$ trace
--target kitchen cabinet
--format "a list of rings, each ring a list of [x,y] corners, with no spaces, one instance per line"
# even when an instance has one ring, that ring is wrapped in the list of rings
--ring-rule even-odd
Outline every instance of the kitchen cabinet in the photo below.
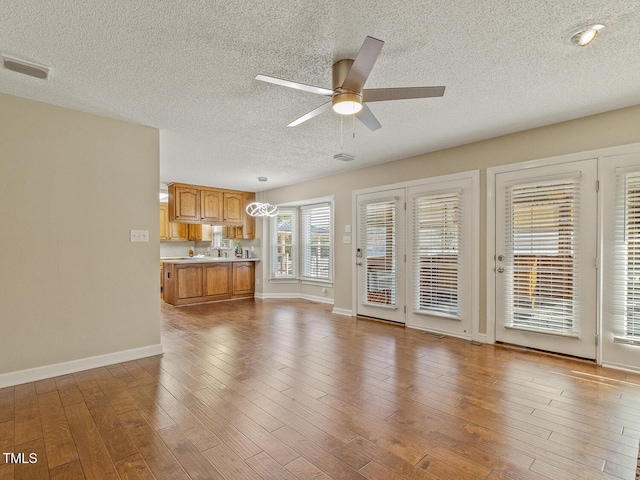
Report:
[[[187,241],[189,238],[189,225],[169,221],[168,204],[164,203],[160,203],[160,241]]]
[[[188,240],[193,241],[212,241],[212,231],[213,229],[211,225],[190,224],[187,225],[188,229]]]
[[[242,224],[244,219],[244,201],[242,192],[237,192],[223,191],[223,222],[229,224]]]
[[[160,240],[165,241],[169,239],[169,223],[168,208],[168,204],[164,203],[160,203],[160,219],[159,217],[160,224]]]
[[[232,294],[234,297],[245,296],[253,296],[255,291],[255,262],[233,262],[232,283]]]
[[[163,266],[163,298],[165,302],[177,306],[191,304],[253,297],[255,292],[255,261],[216,261],[164,261]]]
[[[251,192],[243,192],[243,211],[244,219],[243,224],[242,239],[255,239],[255,218],[246,213],[246,206],[255,201],[255,194]]]
[[[215,223],[219,223],[223,221],[223,198],[222,191],[216,189],[202,188],[200,191],[200,206],[201,204],[200,221],[211,224]]]
[[[224,239],[243,239],[243,226],[224,226],[223,229],[222,235]]]
[[[203,271],[204,293],[205,301],[211,301],[228,299],[233,295],[231,289],[231,277],[230,272],[232,264],[228,262],[217,262],[203,265]]]
[[[181,185],[171,184],[168,189],[169,191],[169,221],[183,223],[200,223],[201,220],[200,215],[201,206],[200,193],[200,189],[194,186],[186,185]]]
[[[169,193],[169,205],[168,209],[169,221],[187,224],[208,224],[241,227],[241,231],[234,231],[232,235],[226,238],[241,238],[250,239],[255,238],[255,219],[246,214],[245,208],[247,204],[253,201],[255,197],[254,193],[175,183],[170,183],[168,187]]]

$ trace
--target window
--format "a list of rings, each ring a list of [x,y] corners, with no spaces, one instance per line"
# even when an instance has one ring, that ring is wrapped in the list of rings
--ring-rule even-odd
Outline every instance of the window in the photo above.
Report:
[[[272,268],[271,277],[277,279],[293,279],[297,277],[297,259],[296,255],[297,233],[297,209],[280,208],[278,214],[272,218]]]
[[[326,203],[325,204],[313,205],[301,207],[302,255],[301,254],[302,274],[303,279],[317,280],[330,282],[332,279],[332,235],[331,208],[330,204]]]
[[[281,207],[278,214],[271,219],[271,242],[272,248],[271,279],[297,279],[313,281],[332,282],[333,258],[333,242],[332,207],[330,203],[315,204],[296,207]]]

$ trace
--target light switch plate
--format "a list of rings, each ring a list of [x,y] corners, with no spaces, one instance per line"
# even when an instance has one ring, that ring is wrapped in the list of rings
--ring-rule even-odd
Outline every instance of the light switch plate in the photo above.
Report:
[[[351,244],[351,236],[343,236],[343,244]]]
[[[344,232],[347,233],[351,233],[351,225],[345,225],[344,228]]]
[[[147,230],[130,230],[130,242],[149,242],[149,231]]]

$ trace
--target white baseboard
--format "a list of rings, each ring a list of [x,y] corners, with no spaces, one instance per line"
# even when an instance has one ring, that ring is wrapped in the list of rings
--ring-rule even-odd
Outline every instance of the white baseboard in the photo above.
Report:
[[[303,294],[300,294],[299,298],[302,299],[311,301],[319,303],[333,304],[334,302],[332,298],[322,297]]]
[[[481,343],[491,344],[494,343],[490,341],[488,335],[486,334],[478,334],[477,337],[477,341]]]
[[[80,371],[133,360],[151,356],[163,354],[163,349],[161,344],[157,344],[133,349],[64,362],[60,363],[27,369],[19,371],[0,374],[0,388],[12,386],[68,374]]]
[[[345,309],[339,308],[334,307],[332,311],[333,314],[341,315],[346,316],[353,316],[353,314],[352,310]]]
[[[636,366],[620,364],[617,363],[603,362],[601,366],[618,370],[634,373],[636,373],[636,374],[640,373],[640,367]]]
[[[256,298],[267,299],[302,299],[320,303],[334,304],[334,300],[331,298],[310,295],[297,293],[263,293],[259,295],[261,296],[255,295]]]

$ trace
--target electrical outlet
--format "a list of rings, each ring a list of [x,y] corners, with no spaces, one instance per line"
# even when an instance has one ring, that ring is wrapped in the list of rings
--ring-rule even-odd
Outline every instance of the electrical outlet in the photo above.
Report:
[[[147,230],[130,230],[130,242],[149,242],[149,231]]]

